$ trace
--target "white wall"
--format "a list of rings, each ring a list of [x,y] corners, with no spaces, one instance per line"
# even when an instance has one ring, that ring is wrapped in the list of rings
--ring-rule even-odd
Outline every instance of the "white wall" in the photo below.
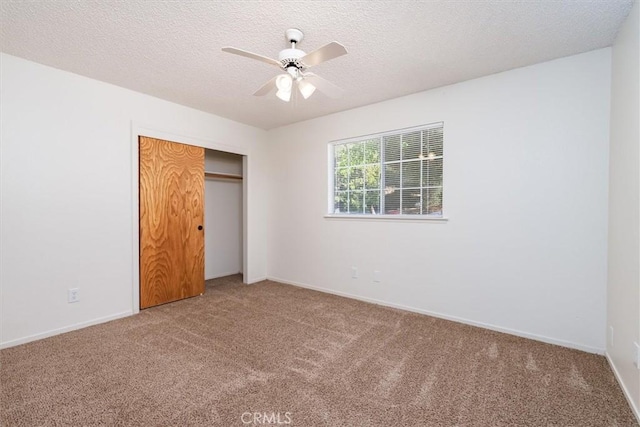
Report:
[[[637,1],[618,35],[612,50],[612,70],[609,211],[609,262],[607,303],[607,324],[614,329],[613,342],[607,342],[607,354],[637,414],[640,419],[640,372],[633,364],[634,342],[640,342],[640,119],[640,91],[639,87],[640,73],[640,5]]]
[[[266,133],[261,130],[114,86],[3,54],[1,60],[1,204],[0,345],[7,346],[81,326],[132,313],[134,275],[132,218],[134,209],[132,164],[132,122],[176,136],[197,139],[207,148],[225,146],[247,152],[248,199],[248,248],[245,281],[256,281],[266,276],[266,246],[264,182],[265,166],[264,155]],[[67,288],[80,287],[80,303],[67,304]]]
[[[0,345],[6,346],[132,312],[132,224],[131,121],[166,132],[211,141],[249,152],[244,172],[248,186],[247,209],[250,215],[244,228],[249,240],[245,278],[249,283],[269,277],[458,319],[600,353],[605,345],[607,201],[610,49],[604,49],[454,85],[277,129],[269,133],[141,94],[2,54],[1,206]],[[326,219],[327,141],[439,121],[445,121],[445,223],[343,220]],[[80,287],[81,303],[67,304],[66,289]],[[372,283],[372,270],[382,270],[382,283]],[[350,267],[359,266],[360,279],[350,279]]]
[[[242,181],[229,179],[205,178],[205,278],[210,279],[225,276],[242,272],[242,195]],[[242,175],[242,156],[213,150],[205,150],[205,171],[212,172]]]
[[[272,278],[421,311],[600,353],[605,349],[606,267],[610,69],[610,52],[607,48],[457,84],[288,126],[271,131],[269,151],[271,164],[269,202],[268,275]],[[327,145],[328,141],[440,121],[444,122],[445,141],[444,210],[449,222],[372,221],[327,219]],[[372,271],[382,271],[382,283],[372,282]],[[351,265],[359,268],[361,278],[351,279]]]

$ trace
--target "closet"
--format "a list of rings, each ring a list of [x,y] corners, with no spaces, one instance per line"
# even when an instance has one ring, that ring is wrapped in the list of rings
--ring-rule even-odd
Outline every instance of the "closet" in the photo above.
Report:
[[[242,156],[169,141],[140,136],[139,141],[139,219],[140,241],[140,309],[146,308],[202,294],[206,290],[203,280],[242,272],[242,233],[243,215]]]
[[[205,280],[243,272],[243,182],[243,157],[236,154],[206,149],[205,154]]]

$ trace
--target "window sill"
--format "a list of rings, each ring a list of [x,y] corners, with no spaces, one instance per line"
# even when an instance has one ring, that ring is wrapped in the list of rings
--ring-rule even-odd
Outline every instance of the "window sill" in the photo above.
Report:
[[[326,214],[323,218],[334,220],[354,220],[377,221],[396,221],[441,222],[447,222],[449,218],[443,217],[432,217],[417,215],[363,215],[353,214],[349,215],[339,214]]]

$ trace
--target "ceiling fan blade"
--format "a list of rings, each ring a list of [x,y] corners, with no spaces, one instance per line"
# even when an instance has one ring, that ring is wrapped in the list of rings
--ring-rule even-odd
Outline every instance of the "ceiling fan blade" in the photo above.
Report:
[[[244,50],[231,47],[222,47],[222,51],[253,59],[273,65],[277,66],[277,67],[281,68],[281,63],[274,59],[264,56],[250,52]]]
[[[326,61],[330,60],[348,53],[344,46],[337,42],[332,42],[318,49],[307,54],[300,59],[307,67],[311,67],[319,64]]]
[[[256,96],[262,96],[266,95],[270,92],[275,88],[276,88],[276,80],[278,76],[275,76],[266,83],[256,91],[253,95]]]
[[[313,73],[304,73],[304,79],[315,86],[319,90],[324,93],[328,96],[333,98],[337,98],[341,97],[344,91],[339,87],[323,78],[320,77]]]

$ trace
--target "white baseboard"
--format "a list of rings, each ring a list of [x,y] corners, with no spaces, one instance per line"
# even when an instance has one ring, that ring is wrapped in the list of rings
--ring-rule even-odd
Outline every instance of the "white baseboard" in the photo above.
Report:
[[[274,277],[269,277],[268,280],[305,288],[371,303],[383,306],[395,308],[439,318],[504,333],[556,345],[601,355],[605,353],[605,348],[599,348],[545,336],[530,333],[467,319],[436,312],[403,305],[361,296],[339,291],[323,288],[302,283]]]
[[[260,282],[265,280],[269,280],[269,278],[265,276],[266,277],[262,277],[249,279],[246,281],[246,284],[252,284]]]
[[[133,311],[123,312],[78,323],[64,327],[50,330],[45,332],[24,337],[0,343],[0,349],[8,348],[49,337],[94,325],[133,315]]]
[[[205,280],[210,280],[225,277],[233,275],[242,274],[242,272],[241,272],[235,271],[237,272],[221,273],[217,274],[211,277],[205,277]]]
[[[605,356],[613,372],[616,379],[623,391],[623,393],[629,404],[639,424],[640,422],[640,409],[638,406],[637,402],[634,401],[628,389],[625,385],[615,365],[608,352],[605,352]]]

